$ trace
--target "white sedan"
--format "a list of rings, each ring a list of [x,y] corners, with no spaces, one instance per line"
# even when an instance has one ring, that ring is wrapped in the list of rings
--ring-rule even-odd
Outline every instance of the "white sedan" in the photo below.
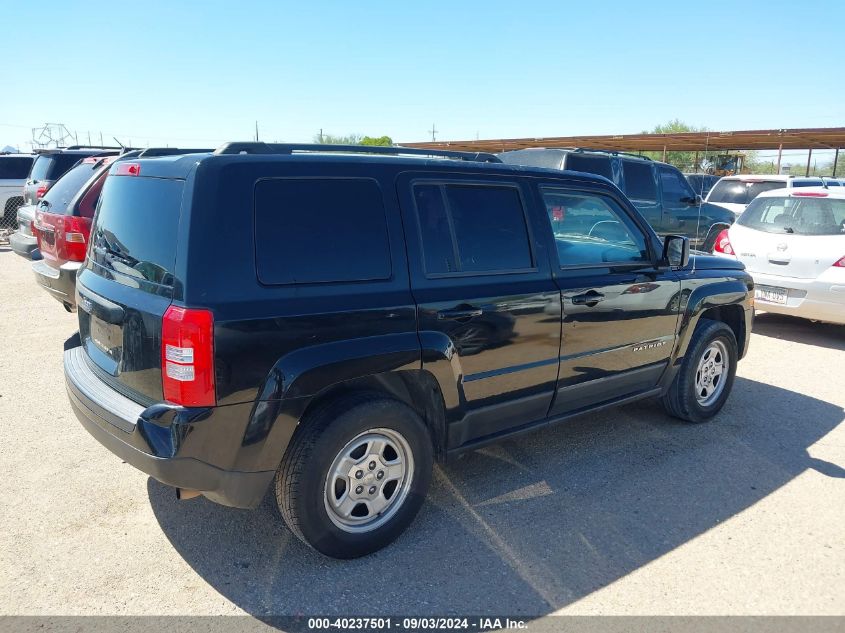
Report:
[[[755,280],[755,301],[760,310],[845,325],[845,190],[815,188],[779,189],[760,193],[740,216],[735,224],[718,235],[714,245],[714,254],[739,259]]]

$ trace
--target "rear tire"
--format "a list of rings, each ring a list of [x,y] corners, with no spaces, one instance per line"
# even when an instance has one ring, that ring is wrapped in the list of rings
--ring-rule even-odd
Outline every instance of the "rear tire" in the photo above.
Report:
[[[738,356],[736,339],[730,327],[725,323],[708,319],[700,319],[681,365],[669,389],[662,399],[663,406],[670,415],[688,422],[699,423],[709,420],[721,410],[731,391],[735,376]]]
[[[432,442],[428,430],[420,416],[405,404],[378,394],[354,394],[321,405],[302,420],[286,452],[275,478],[275,496],[284,521],[299,539],[327,556],[345,559],[363,556],[383,548],[397,538],[413,520],[422,505],[430,483],[434,457]]]

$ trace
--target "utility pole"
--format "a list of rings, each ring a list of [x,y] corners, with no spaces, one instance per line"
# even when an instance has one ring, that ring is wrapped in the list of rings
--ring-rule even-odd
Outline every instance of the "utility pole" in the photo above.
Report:
[[[436,142],[436,133],[438,133],[438,132],[435,127],[435,126],[434,122],[430,131],[432,138],[432,142]]]
[[[258,142],[259,140],[258,122],[256,119],[255,124],[255,141]]]

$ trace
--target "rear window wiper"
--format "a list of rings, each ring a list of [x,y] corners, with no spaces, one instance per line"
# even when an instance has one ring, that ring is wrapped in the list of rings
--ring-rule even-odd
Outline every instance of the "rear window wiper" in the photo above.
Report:
[[[791,227],[783,227],[784,232],[787,233],[792,234],[795,232],[793,228]]]

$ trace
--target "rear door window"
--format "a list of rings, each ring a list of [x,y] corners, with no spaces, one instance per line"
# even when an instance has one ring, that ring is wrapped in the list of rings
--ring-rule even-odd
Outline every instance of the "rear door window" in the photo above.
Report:
[[[419,183],[413,187],[423,248],[426,274],[510,272],[531,269],[533,265],[529,236],[521,197],[517,186],[449,183]]]
[[[570,153],[566,155],[565,165],[564,169],[600,175],[612,180],[612,170],[610,158],[605,156],[599,156],[586,154]]]
[[[178,229],[184,180],[132,176],[112,176],[106,180],[95,219],[89,258],[96,264],[115,273],[163,286],[172,286],[176,252]]]
[[[6,156],[0,158],[0,180],[23,180],[27,178],[33,163],[32,157],[26,157]]]
[[[256,267],[259,280],[266,284],[294,284],[383,280],[390,279],[392,272],[387,223],[381,188],[375,180],[363,178],[339,179],[319,179],[274,178],[261,180],[255,186]]]
[[[634,161],[624,160],[622,161],[625,184],[625,193],[632,200],[637,200],[651,202],[657,202],[657,190],[651,163],[643,161]]]
[[[669,167],[659,166],[659,170],[664,202],[676,205],[685,203],[695,199],[695,194],[687,181],[680,172]]]

